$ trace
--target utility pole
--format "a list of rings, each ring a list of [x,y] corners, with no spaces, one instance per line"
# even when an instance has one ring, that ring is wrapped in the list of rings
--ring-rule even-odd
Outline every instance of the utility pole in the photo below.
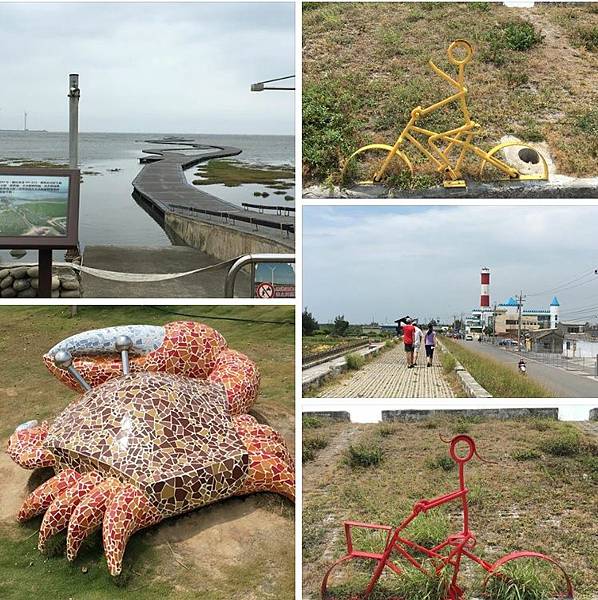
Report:
[[[521,339],[522,319],[522,303],[525,298],[521,289],[518,299],[518,352],[521,353]]]

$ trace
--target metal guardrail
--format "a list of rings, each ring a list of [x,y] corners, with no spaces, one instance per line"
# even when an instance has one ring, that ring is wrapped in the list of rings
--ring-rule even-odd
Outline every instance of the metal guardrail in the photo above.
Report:
[[[171,208],[184,211],[219,217],[225,221],[239,221],[253,225],[257,231],[258,225],[286,232],[287,236],[294,233],[295,229],[294,223],[277,223],[264,218],[257,218],[240,213],[234,213],[226,211],[218,211],[206,209],[202,209],[176,204],[170,204]]]
[[[250,265],[251,267],[251,297],[254,297],[255,289],[255,265],[261,263],[295,263],[295,254],[249,254],[241,257],[231,266],[226,276],[225,282],[224,295],[225,298],[233,298],[236,278],[240,270],[244,267]]]
[[[279,215],[283,215],[288,216],[291,212],[295,212],[295,207],[284,206],[278,205],[269,205],[250,203],[245,203],[245,202],[240,205],[247,210],[249,208],[257,208],[260,213],[262,213],[266,210],[275,210]]]

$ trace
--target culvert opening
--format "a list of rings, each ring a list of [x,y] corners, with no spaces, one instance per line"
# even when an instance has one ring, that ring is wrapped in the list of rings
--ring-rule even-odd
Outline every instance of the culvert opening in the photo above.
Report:
[[[534,165],[539,163],[540,159],[538,152],[530,148],[521,148],[518,152],[519,159],[528,164],[532,164]]]

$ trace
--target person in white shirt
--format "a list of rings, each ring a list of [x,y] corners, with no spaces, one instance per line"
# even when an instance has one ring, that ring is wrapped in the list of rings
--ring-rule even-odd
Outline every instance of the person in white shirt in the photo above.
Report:
[[[416,366],[420,347],[423,336],[422,330],[415,324],[414,338],[413,351],[413,365]]]

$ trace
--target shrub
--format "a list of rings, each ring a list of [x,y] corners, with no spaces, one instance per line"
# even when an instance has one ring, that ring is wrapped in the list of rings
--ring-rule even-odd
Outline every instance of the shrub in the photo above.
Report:
[[[598,27],[594,26],[587,28],[579,28],[575,33],[576,38],[578,39],[580,44],[584,46],[588,51],[595,51],[598,47]]]
[[[561,431],[542,441],[539,446],[542,451],[553,456],[574,456],[580,453],[581,449],[581,442],[579,434],[574,430],[570,429],[570,430]]]
[[[357,129],[357,122],[352,115],[352,99],[350,95],[340,89],[338,82],[324,81],[315,83],[305,83],[303,93],[303,156],[308,176],[324,179],[330,174],[338,171],[341,160],[350,155],[356,147],[355,140]]]
[[[383,437],[387,437],[393,435],[397,430],[395,424],[391,423],[383,423],[379,426],[378,431],[378,433]]]
[[[376,466],[381,462],[383,455],[382,450],[378,445],[378,447],[370,445],[350,445],[347,451],[345,462],[352,468],[363,468],[371,466]]]
[[[303,415],[302,421],[303,429],[313,429],[322,427],[323,423],[321,419],[315,416],[307,415]]]
[[[542,34],[536,31],[535,27],[531,23],[523,21],[524,22],[513,22],[508,24],[504,31],[504,35],[506,46],[511,49],[517,51],[525,51],[542,42],[543,38]]]
[[[590,134],[594,136],[598,136],[598,109],[594,108],[584,113],[579,114],[575,116],[574,122],[575,126],[580,130],[585,133]]]
[[[525,461],[538,459],[541,455],[535,450],[527,448],[521,448],[514,450],[511,454],[512,458],[517,461]]]
[[[349,370],[357,370],[361,368],[365,363],[365,359],[362,355],[355,353],[351,353],[346,356],[346,363]]]
[[[324,438],[317,436],[313,436],[315,437],[304,438],[302,448],[302,462],[308,462],[314,459],[317,451],[322,449],[328,446],[328,441]]]

